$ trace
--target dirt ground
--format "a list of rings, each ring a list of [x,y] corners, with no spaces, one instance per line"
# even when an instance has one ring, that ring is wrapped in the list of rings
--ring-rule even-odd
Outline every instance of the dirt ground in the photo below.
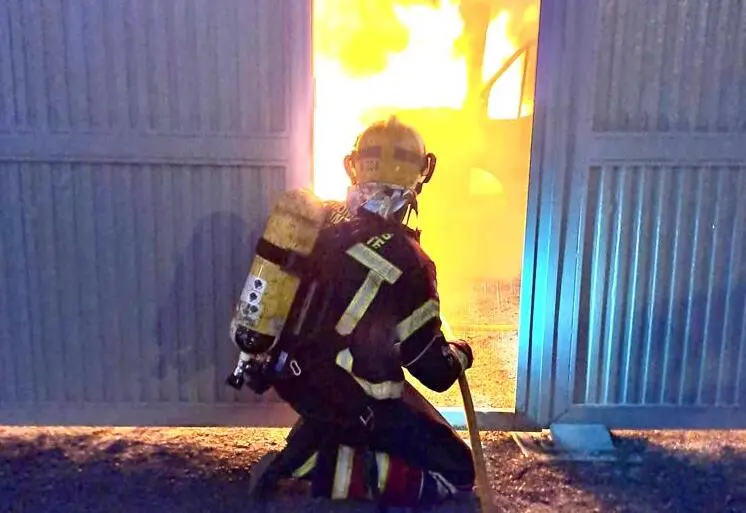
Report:
[[[467,375],[475,408],[514,408],[516,389],[518,340],[516,331],[482,333],[475,331],[464,331],[456,335],[470,343],[474,354],[474,363],[472,368],[468,370]],[[408,381],[436,407],[462,407],[463,403],[458,385],[442,393],[433,392],[421,385],[406,372]]]
[[[468,297],[462,298],[458,303],[459,307],[448,311],[447,324],[451,331],[444,329],[448,338],[459,338],[470,342],[475,358],[474,364],[467,374],[475,407],[486,408],[511,409],[515,407],[516,383],[518,360],[519,281],[507,283],[481,283],[473,286]],[[422,395],[438,407],[463,407],[459,386],[452,387],[444,393],[435,393],[422,386],[407,373],[408,379]]]
[[[353,512],[374,511],[369,505],[332,504],[327,501],[313,501],[297,493],[288,493],[264,506],[247,501],[245,497],[250,467],[267,450],[283,446],[286,429],[194,428],[0,428],[0,511],[5,512],[230,512],[283,512],[304,511]],[[641,463],[600,463],[546,464],[523,456],[508,433],[486,432],[483,437],[494,500],[503,512],[718,512],[746,512],[746,432],[617,432],[617,441],[624,454],[641,453]],[[473,501],[441,506],[433,512],[480,511]]]

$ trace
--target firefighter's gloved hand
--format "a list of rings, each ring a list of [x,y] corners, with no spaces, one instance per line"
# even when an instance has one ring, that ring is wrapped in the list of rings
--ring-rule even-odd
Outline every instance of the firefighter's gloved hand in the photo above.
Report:
[[[264,362],[253,360],[248,364],[245,374],[247,379],[246,384],[254,393],[261,395],[271,388],[271,378],[267,364]]]
[[[450,343],[451,349],[460,362],[463,370],[464,371],[468,369],[472,366],[474,359],[473,353],[471,348],[468,343],[462,340],[457,340]]]

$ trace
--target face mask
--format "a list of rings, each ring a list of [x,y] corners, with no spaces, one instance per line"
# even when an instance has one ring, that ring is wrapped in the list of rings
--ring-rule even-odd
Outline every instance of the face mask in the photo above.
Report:
[[[349,210],[354,214],[361,208],[387,219],[414,201],[414,193],[407,189],[401,187],[375,183],[370,183],[349,187],[347,193],[347,205]]]

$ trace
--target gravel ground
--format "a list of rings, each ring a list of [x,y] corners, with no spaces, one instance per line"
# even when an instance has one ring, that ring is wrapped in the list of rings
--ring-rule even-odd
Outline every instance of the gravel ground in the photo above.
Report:
[[[0,428],[0,511],[29,512],[103,512],[134,511],[182,512],[263,511],[267,513],[301,511],[354,512],[373,511],[368,505],[331,504],[327,501],[312,501],[292,490],[263,507],[245,499],[249,468],[266,450],[282,447],[286,429],[196,428]],[[746,512],[746,432],[615,432],[623,453],[642,452],[642,463],[586,464],[548,464],[524,457],[507,433],[485,432],[483,438],[495,500],[504,512]],[[438,507],[435,512],[479,511],[473,502]]]

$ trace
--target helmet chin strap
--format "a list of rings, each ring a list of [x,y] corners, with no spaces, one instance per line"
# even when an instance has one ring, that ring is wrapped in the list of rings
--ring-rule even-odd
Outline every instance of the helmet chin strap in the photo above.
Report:
[[[418,203],[417,196],[413,194],[410,202],[407,209],[406,210],[406,222],[408,222],[412,212],[413,212],[418,215],[419,215],[418,208]]]
[[[412,201],[410,203],[402,214],[402,219],[399,221],[408,226],[413,211],[419,217],[417,196],[413,195]],[[421,234],[421,229],[417,228],[412,229],[415,234],[415,238],[419,243]]]

